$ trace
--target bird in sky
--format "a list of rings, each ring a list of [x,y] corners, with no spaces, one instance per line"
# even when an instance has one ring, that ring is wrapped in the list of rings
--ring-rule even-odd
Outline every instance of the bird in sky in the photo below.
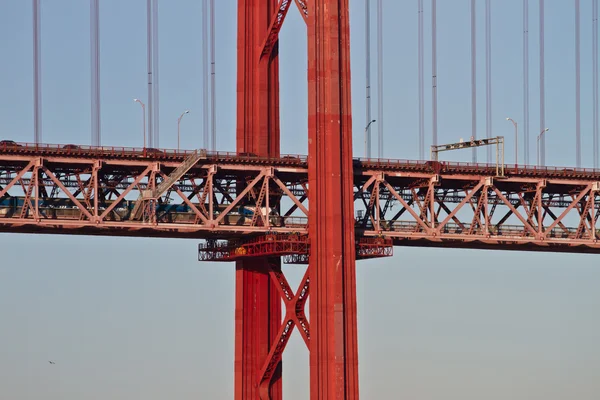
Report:
[[[56,363],[52,361],[48,361],[50,365],[51,364],[53,365]]]

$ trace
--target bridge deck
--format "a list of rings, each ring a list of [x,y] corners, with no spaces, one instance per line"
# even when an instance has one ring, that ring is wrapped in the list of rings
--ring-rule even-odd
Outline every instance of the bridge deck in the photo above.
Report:
[[[269,232],[307,232],[308,194],[307,156],[292,155],[270,158],[224,152],[208,153],[160,197],[143,199],[143,211],[137,219],[131,213],[142,191],[152,190],[192,152],[186,151],[69,145],[38,145],[0,142],[0,231],[7,232],[191,238],[230,238]],[[384,236],[393,239],[396,245],[468,248],[484,248],[579,252],[600,252],[599,233],[596,227],[599,210],[600,170],[504,165],[504,176],[497,177],[496,165],[403,160],[355,159],[355,227],[358,236]]]

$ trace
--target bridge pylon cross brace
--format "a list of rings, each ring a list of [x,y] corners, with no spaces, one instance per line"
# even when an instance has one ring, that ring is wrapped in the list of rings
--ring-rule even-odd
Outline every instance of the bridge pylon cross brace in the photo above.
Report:
[[[271,379],[276,369],[281,362],[283,353],[294,329],[296,326],[308,349],[310,338],[310,329],[308,320],[305,314],[305,307],[309,294],[309,272],[307,268],[296,293],[293,292],[287,280],[278,263],[269,263],[268,267],[270,276],[278,291],[285,306],[285,316],[268,355],[263,367],[260,372],[258,382],[261,399],[269,399],[269,394]]]

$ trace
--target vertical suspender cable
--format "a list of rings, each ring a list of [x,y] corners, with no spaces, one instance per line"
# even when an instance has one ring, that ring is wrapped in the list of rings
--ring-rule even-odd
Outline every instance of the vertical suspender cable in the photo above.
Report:
[[[148,80],[148,140],[149,147],[154,147],[153,142],[153,116],[152,109],[153,101],[152,78],[152,4],[152,0],[147,0],[147,58]]]
[[[423,0],[418,0],[418,70],[419,78],[418,87],[419,93],[419,160],[425,160],[425,144],[424,121],[424,29]]]
[[[528,24],[529,20],[528,15],[529,11],[528,0],[524,0],[523,3],[523,129],[524,151],[524,161],[526,165],[529,165],[529,155],[530,151],[529,146],[529,51]]]
[[[214,0],[210,0],[210,29],[211,47],[210,51],[211,63],[211,139],[212,137],[211,146],[211,150],[216,152],[216,103],[215,98],[216,94],[215,71],[215,40],[216,42],[215,33],[215,5]]]
[[[492,95],[491,72],[491,0],[486,0],[485,9],[486,18],[485,19],[486,51],[486,137],[491,139],[492,135]],[[492,150],[489,145],[487,148],[487,163],[491,163],[492,154]]]
[[[575,0],[575,57],[576,75],[575,79],[576,87],[575,93],[576,99],[576,166],[581,168],[581,138],[580,125],[581,121],[580,116],[580,0]]]
[[[377,5],[377,36],[378,66],[378,118],[377,122],[378,132],[378,157],[383,158],[383,107],[384,107],[383,100],[383,30],[382,21],[383,17],[382,0],[378,0]]]
[[[436,0],[432,0],[432,137],[433,145],[437,145],[438,140],[437,123],[437,36],[436,17]]]
[[[40,143],[42,139],[41,126],[41,44],[41,34],[40,11],[40,0],[33,0],[33,66],[34,96],[34,139],[35,143]]]
[[[209,95],[208,88],[209,90],[208,77],[208,43],[209,39],[208,34],[208,0],[202,0],[202,88],[203,98],[202,102],[203,106],[203,148],[208,150],[210,149],[209,142]]]
[[[598,155],[599,150],[598,145],[599,145],[598,130],[598,0],[592,0],[593,12],[592,10],[593,17],[592,42],[593,50],[592,48],[593,68],[593,164],[594,168],[598,168]]]
[[[159,66],[159,56],[158,25],[158,4],[159,0],[153,0],[152,21],[152,40],[153,76],[153,81],[152,85],[153,89],[153,113],[154,121],[153,125],[154,141],[154,147],[160,147],[159,140]]]
[[[371,28],[370,25],[370,0],[365,0],[365,48],[366,56],[365,54],[366,84],[366,120],[365,125],[366,129],[365,136],[365,145],[364,154],[366,158],[371,158],[371,131],[370,122],[372,121],[371,110],[371,89],[370,85],[371,81],[371,42],[370,33]]]
[[[471,0],[471,102],[472,124],[471,135],[473,139],[477,139],[477,119],[476,112],[477,108],[476,101],[476,0]],[[472,162],[477,163],[477,150],[474,146],[472,150]]]
[[[99,0],[91,0],[90,5],[90,19],[91,71],[91,131],[92,135],[91,142],[93,146],[100,146],[101,138],[100,128],[101,124],[100,117],[100,84],[99,45]]]
[[[539,36],[540,44],[539,48],[540,56],[539,55],[540,79],[540,132],[546,128],[545,123],[545,67],[544,63],[545,58],[544,53],[544,0],[539,0]],[[545,167],[545,139],[546,135],[542,135],[539,143],[540,149],[539,149],[541,161],[541,165]]]

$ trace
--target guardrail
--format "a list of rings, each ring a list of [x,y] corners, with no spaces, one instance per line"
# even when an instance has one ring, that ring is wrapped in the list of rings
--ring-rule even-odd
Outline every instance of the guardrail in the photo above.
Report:
[[[143,158],[184,159],[197,150],[191,150],[162,149],[113,146],[97,146],[66,144],[48,144],[20,143],[4,140],[0,142],[0,153],[45,153],[72,156],[136,157]],[[496,173],[496,163],[479,163],[381,158],[354,158],[354,162],[371,168],[392,169],[418,169],[436,172],[460,172],[469,171],[490,174]],[[305,165],[308,161],[308,155],[284,154],[277,157],[266,157],[245,153],[222,151],[211,152],[207,150],[206,155],[207,159],[227,161],[271,163],[276,164],[300,164]],[[543,166],[512,164],[504,164],[505,174],[562,176],[577,175],[597,175],[600,180],[600,169],[551,166]]]

